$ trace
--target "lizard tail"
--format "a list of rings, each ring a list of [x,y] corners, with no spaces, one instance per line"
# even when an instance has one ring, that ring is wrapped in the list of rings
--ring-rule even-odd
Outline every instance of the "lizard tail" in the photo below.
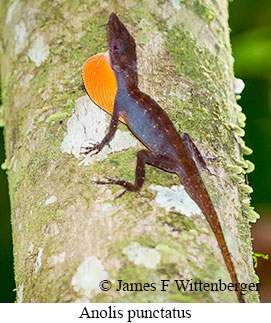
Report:
[[[225,240],[221,226],[219,222],[218,217],[214,208],[212,204],[211,199],[210,201],[209,210],[207,214],[204,210],[202,210],[214,233],[216,237],[219,246],[226,265],[232,281],[233,283],[236,287],[236,292],[238,299],[240,303],[245,303],[244,297],[241,293],[240,283],[239,282],[237,276],[232,259],[232,257],[231,257],[227,246]]]
[[[232,259],[229,252],[217,214],[208,193],[202,180],[199,174],[194,174],[193,178],[185,176],[182,176],[179,174],[181,181],[190,197],[194,200],[201,210],[206,218],[211,228],[214,233],[229,273],[232,281],[236,288],[235,288],[238,299],[241,304],[245,302],[243,295],[241,293],[240,283],[239,283]],[[191,182],[193,186],[197,188],[196,190],[192,188]]]

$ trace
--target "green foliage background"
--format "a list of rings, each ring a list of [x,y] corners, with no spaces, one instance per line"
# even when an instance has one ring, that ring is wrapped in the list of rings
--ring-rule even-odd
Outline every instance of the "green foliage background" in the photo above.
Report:
[[[250,159],[255,163],[256,167],[255,171],[249,176],[250,185],[254,188],[253,199],[252,203],[260,214],[263,209],[271,215],[271,169],[270,165],[271,153],[271,83],[271,0],[236,0],[230,3],[230,25],[232,29],[232,36],[233,54],[235,58],[235,73],[236,77],[242,78],[246,85],[245,89],[242,94],[242,98],[239,102],[247,116],[246,137],[245,136],[246,144],[254,150]],[[0,275],[1,279],[0,296],[0,302],[14,302],[14,288],[12,250],[12,245],[9,212],[8,191],[6,177],[4,171],[0,170]],[[4,149],[2,128],[0,128],[0,163],[4,163]]]
[[[253,153],[249,159],[256,165],[255,171],[249,175],[250,184],[254,189],[252,204],[257,208],[259,212],[263,209],[270,209],[271,198],[271,169],[270,165],[271,153],[271,68],[271,0],[235,0],[230,7],[230,25],[232,29],[232,41],[233,55],[235,59],[235,72],[236,76],[242,78],[246,85],[245,89],[242,94],[242,98],[238,103],[242,106],[243,110],[247,117],[246,135],[245,140],[247,145],[253,149]]]

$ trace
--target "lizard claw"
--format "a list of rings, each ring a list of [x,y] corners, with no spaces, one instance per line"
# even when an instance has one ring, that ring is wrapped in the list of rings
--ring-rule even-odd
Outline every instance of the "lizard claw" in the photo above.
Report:
[[[107,181],[101,180],[92,180],[91,183],[92,183],[103,185],[110,184],[114,184],[121,185],[118,183],[122,180],[118,179],[120,180],[116,180],[108,177],[105,177]],[[127,191],[126,188],[124,191],[114,198],[114,200],[116,200],[122,197]]]
[[[119,179],[114,179],[107,177],[104,178],[107,180],[93,180],[90,182],[97,184],[104,185],[108,184],[109,185],[119,185],[125,188],[125,190],[113,199],[116,199],[114,200],[121,198],[127,191],[127,184],[131,184],[123,180]]]
[[[124,191],[114,198],[114,200],[116,200],[122,197],[127,191],[128,190],[124,190]]]
[[[111,181],[115,181],[114,180],[105,176],[105,179],[108,181],[102,180],[91,180],[91,183],[100,184],[102,185],[107,184],[115,184]]]
[[[209,175],[213,176],[217,176],[217,175],[213,173],[207,168],[206,170],[209,174]]]
[[[209,156],[209,155],[210,154],[208,150],[205,156],[204,155],[204,160],[207,161],[213,162],[219,160],[223,159],[222,158],[222,156],[210,157]]]
[[[92,156],[98,153],[101,149],[99,142],[98,144],[92,144],[88,146],[84,147],[80,147],[86,151],[82,151],[81,150],[80,155],[87,155],[92,152],[93,152]]]
[[[209,173],[209,175],[214,176],[216,176],[216,174],[212,173],[206,165],[205,166],[199,165],[200,169],[204,171]]]
[[[108,181],[102,180],[93,180],[90,182],[103,185],[108,184],[117,184],[122,180],[113,179],[105,176],[105,179]]]

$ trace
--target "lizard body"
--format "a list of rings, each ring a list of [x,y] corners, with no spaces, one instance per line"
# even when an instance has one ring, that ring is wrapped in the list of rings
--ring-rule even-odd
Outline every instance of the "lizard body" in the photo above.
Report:
[[[107,181],[97,181],[98,184],[115,184],[123,186],[126,191],[139,192],[145,180],[145,164],[147,163],[178,175],[186,191],[199,207],[205,216],[216,237],[219,246],[233,283],[238,287],[236,291],[239,302],[244,302],[244,300],[232,260],[225,241],[220,223],[216,212],[200,174],[194,159],[203,170],[209,171],[204,159],[195,145],[187,133],[184,133],[180,136],[165,111],[149,96],[138,89],[138,81],[136,59],[136,46],[135,41],[116,14],[111,13],[109,20],[109,57],[108,61],[114,73],[117,85],[111,122],[108,132],[101,142],[85,148],[85,154],[92,152],[97,153],[106,145],[110,142],[116,132],[120,116],[124,121],[132,132],[148,149],[140,150],[137,154],[137,162],[135,174],[135,182],[131,183],[123,180],[108,179]]]

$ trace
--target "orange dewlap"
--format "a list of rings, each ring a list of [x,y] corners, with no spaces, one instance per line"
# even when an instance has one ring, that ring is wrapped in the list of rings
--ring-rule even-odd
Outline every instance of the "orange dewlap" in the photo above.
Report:
[[[82,75],[84,85],[88,94],[93,101],[97,105],[107,112],[112,115],[114,105],[115,97],[117,90],[117,82],[114,73],[109,64],[106,58],[106,53],[98,54],[94,56],[90,57],[84,65]],[[120,116],[120,121],[125,122]]]

